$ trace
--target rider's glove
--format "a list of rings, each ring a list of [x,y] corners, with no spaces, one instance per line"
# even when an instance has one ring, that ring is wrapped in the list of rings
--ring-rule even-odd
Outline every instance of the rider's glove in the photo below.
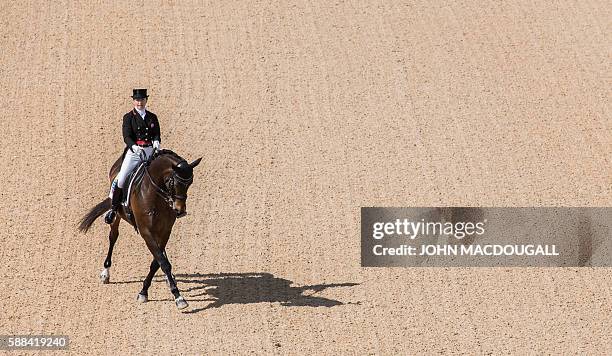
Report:
[[[159,150],[160,148],[160,142],[158,140],[154,140],[156,141],[153,141],[153,145],[154,149]]]
[[[132,145],[131,148],[132,152],[137,153],[141,150],[141,147],[137,145]]]

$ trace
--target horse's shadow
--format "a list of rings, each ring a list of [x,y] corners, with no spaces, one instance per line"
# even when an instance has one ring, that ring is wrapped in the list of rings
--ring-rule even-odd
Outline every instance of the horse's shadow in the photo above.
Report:
[[[347,287],[358,285],[358,283],[347,283],[323,284],[304,286],[292,286],[293,282],[283,278],[276,277],[269,273],[237,273],[203,274],[196,273],[194,274],[179,274],[175,276],[177,283],[181,284],[187,300],[194,300],[193,298],[205,296],[204,300],[213,302],[204,307],[187,311],[187,313],[196,313],[207,309],[216,308],[229,304],[245,304],[266,302],[271,303],[277,302],[284,306],[331,307],[346,304],[336,300],[314,295],[328,288]],[[347,304],[360,304],[356,302]]]

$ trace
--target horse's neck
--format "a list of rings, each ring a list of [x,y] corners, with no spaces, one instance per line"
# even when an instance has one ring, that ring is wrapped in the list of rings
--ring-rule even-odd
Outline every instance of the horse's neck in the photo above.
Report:
[[[149,173],[153,179],[157,182],[162,182],[167,174],[167,172],[171,169],[172,165],[171,161],[166,159],[155,159],[148,168],[149,169]]]
[[[149,168],[149,173],[156,183],[163,183],[166,176],[170,174],[172,170],[172,166],[178,164],[175,160],[167,156],[160,156],[152,162]]]

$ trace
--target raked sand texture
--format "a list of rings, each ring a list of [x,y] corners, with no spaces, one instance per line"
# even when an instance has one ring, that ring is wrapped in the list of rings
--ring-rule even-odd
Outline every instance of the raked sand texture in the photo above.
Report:
[[[344,1],[124,1],[3,1],[0,5],[0,156],[1,164],[0,215],[0,334],[69,334],[73,354],[461,354],[612,354],[612,270],[608,268],[360,268],[360,206],[610,206],[612,202],[612,121],[610,115],[612,5],[607,1],[582,1],[454,2]],[[154,281],[147,305],[135,302],[151,258],[142,238],[122,223],[111,270],[111,285],[101,285],[98,279],[106,252],[108,229],[100,218],[88,235],[77,234],[77,219],[108,194],[107,170],[122,151],[121,116],[130,109],[130,93],[136,86],[150,89],[149,109],[159,115],[164,146],[191,160],[203,156],[187,201],[189,215],[176,223],[167,252],[190,308],[179,313],[160,274]]]

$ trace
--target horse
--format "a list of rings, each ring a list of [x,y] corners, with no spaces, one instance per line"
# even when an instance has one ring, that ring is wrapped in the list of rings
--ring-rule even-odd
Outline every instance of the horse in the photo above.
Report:
[[[165,249],[176,219],[186,215],[186,209],[187,191],[193,181],[193,170],[201,161],[201,157],[190,163],[169,149],[154,152],[144,166],[144,172],[142,178],[134,183],[129,194],[130,198],[131,215],[122,205],[117,211],[117,215],[110,227],[108,252],[104,264],[104,268],[100,276],[102,283],[108,283],[110,279],[110,272],[112,252],[119,234],[119,225],[122,219],[131,224],[142,237],[147,247],[153,256],[148,275],[144,280],[142,289],[137,297],[137,301],[144,303],[148,301],[148,289],[156,272],[160,267],[165,275],[166,281],[175,300],[176,306],[181,310],[189,305],[181,295],[172,272],[172,267],[168,259]],[[96,219],[111,208],[111,199],[107,198],[93,207],[80,219],[78,230],[86,234]],[[109,172],[109,179],[112,184],[119,171],[125,153],[113,164]]]

